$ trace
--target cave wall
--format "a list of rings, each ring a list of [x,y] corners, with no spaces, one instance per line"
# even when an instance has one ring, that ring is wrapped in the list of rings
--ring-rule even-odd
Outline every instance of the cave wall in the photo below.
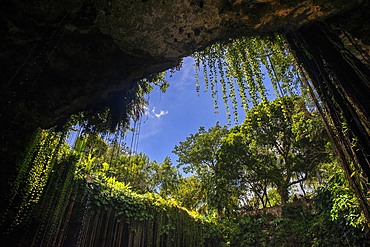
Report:
[[[334,2],[327,0],[286,1],[264,0],[219,0],[215,1],[197,0],[144,0],[140,1],[118,0],[104,1],[90,0],[64,1],[56,0],[48,1],[42,0],[34,2],[12,0],[3,4],[1,9],[0,24],[1,41],[0,46],[0,65],[2,69],[0,76],[0,127],[1,195],[6,191],[8,179],[14,172],[14,164],[31,133],[39,127],[48,128],[57,125],[62,125],[71,114],[88,109],[94,111],[113,104],[121,93],[129,89],[136,81],[149,75],[178,65],[182,57],[204,48],[213,42],[243,35],[262,34],[277,31],[294,30],[315,21],[323,20],[363,5],[363,1],[353,1],[339,0]]]
[[[225,40],[231,37],[249,34],[268,33],[279,30],[292,30],[312,21],[326,18],[351,8],[356,4],[338,0],[335,5],[327,1],[235,1],[225,0],[213,1],[193,0],[183,1],[179,0],[163,1],[64,1],[54,0],[35,2],[10,1],[2,8],[1,25],[2,40],[0,53],[2,70],[1,79],[1,110],[8,114],[2,114],[2,120],[13,121],[12,125],[18,124],[30,129],[37,127],[49,128],[73,113],[86,109],[108,105],[110,100],[136,81],[153,73],[162,71],[179,64],[180,59],[218,40]]]

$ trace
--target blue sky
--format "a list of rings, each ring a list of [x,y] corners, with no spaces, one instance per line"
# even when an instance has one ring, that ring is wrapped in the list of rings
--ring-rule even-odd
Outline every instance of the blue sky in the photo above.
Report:
[[[179,144],[180,141],[184,141],[189,135],[197,132],[200,126],[208,128],[215,125],[217,121],[221,124],[227,125],[227,121],[224,107],[222,102],[219,102],[219,114],[214,113],[213,101],[210,92],[203,92],[205,88],[202,88],[200,94],[196,93],[195,78],[195,70],[192,58],[185,58],[181,70],[173,74],[172,77],[167,76],[170,86],[165,93],[161,93],[157,88],[149,95],[149,104],[147,114],[143,116],[140,133],[138,148],[138,152],[144,153],[150,157],[150,160],[154,160],[161,162],[168,155],[175,165],[177,156],[171,153],[175,146]],[[202,81],[199,82],[203,86]]]
[[[190,58],[184,58],[181,70],[176,72],[170,77],[169,72],[166,78],[170,85],[164,94],[156,86],[149,96],[149,104],[145,115],[142,116],[138,144],[137,153],[144,153],[153,161],[162,162],[166,156],[169,156],[174,164],[176,164],[177,156],[171,152],[180,141],[185,141],[188,136],[197,132],[200,126],[204,126],[207,129],[215,125],[217,121],[223,125],[227,125],[227,119],[223,102],[219,101],[219,113],[215,115],[214,111],[213,100],[210,92],[204,92],[204,83],[200,77],[201,91],[198,95],[196,91],[195,74],[194,60]],[[125,139],[127,146],[134,149],[135,143],[131,145],[132,136],[132,132],[129,132]],[[73,143],[79,132],[72,132],[68,142]],[[241,108],[239,112],[242,118],[243,111]]]
[[[131,144],[132,136],[132,131],[126,135],[125,141],[128,147],[133,147],[134,152],[146,154],[152,161],[162,162],[166,156],[170,157],[174,165],[176,165],[177,156],[171,152],[177,144],[185,140],[191,134],[195,134],[202,125],[207,129],[213,126],[218,122],[222,125],[228,124],[224,105],[221,94],[221,90],[219,87],[218,114],[215,113],[211,92],[205,92],[204,81],[200,75],[200,93],[196,92],[195,71],[193,58],[184,58],[182,67],[180,71],[176,71],[172,76],[168,75],[166,78],[170,85],[164,94],[156,86],[149,96],[149,104],[145,114],[142,116],[138,143]],[[79,132],[71,132],[68,142],[73,143]],[[245,115],[241,106],[238,110],[239,118],[239,123],[241,123]],[[264,81],[266,87],[271,94],[271,86],[268,79]],[[234,126],[233,121],[229,127]],[[134,149],[137,144],[137,150]],[[275,98],[270,96],[269,99]]]
[[[227,125],[226,111],[222,100],[221,91],[219,87],[218,114],[214,114],[214,107],[211,92],[204,92],[204,83],[200,75],[200,83],[201,89],[199,95],[196,91],[195,74],[194,60],[190,57],[184,59],[182,67],[180,71],[174,73],[171,77],[168,74],[167,79],[170,84],[170,86],[165,93],[161,93],[159,89],[155,88],[153,92],[149,95],[149,105],[146,114],[142,118],[137,152],[141,152],[149,156],[150,160],[154,160],[161,162],[168,155],[174,164],[176,164],[177,156],[171,153],[175,146],[186,139],[189,135],[197,132],[200,126],[204,126],[207,129],[213,126],[218,122],[222,125]],[[239,119],[240,124],[245,116],[242,107],[238,111]],[[268,78],[265,83],[267,90],[272,90]],[[269,96],[270,100],[275,97]],[[235,123],[231,122],[231,126]]]

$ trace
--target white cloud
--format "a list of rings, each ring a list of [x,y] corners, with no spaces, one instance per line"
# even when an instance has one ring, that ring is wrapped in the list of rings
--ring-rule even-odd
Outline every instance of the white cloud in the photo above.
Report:
[[[168,111],[166,111],[160,110],[159,113],[157,113],[155,112],[156,108],[157,107],[153,107],[152,111],[151,111],[157,119],[158,118],[159,118],[163,116],[168,114]]]
[[[168,114],[168,110],[157,110],[156,107],[150,108],[146,107],[144,115],[146,115],[146,118],[143,118],[143,121],[141,126],[140,139],[141,141],[156,135],[162,131],[162,126],[163,122],[162,121],[162,117]]]
[[[153,107],[150,111],[148,107],[145,107],[144,111],[144,115],[148,116],[150,118],[158,118],[158,119],[162,117],[163,116],[168,114],[168,111],[166,110],[161,110],[158,112],[156,112],[156,107]]]

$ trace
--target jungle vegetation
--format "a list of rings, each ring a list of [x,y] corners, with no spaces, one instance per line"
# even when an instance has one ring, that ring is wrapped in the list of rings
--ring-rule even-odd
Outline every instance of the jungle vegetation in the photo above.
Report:
[[[307,108],[301,96],[286,96],[270,102],[265,101],[251,108],[242,124],[230,128],[217,124],[208,130],[202,127],[173,149],[178,156],[177,168],[168,157],[161,162],[151,161],[145,154],[133,153],[115,138],[111,140],[106,136],[81,130],[71,145],[66,142],[66,136],[51,130],[38,130],[19,166],[20,170],[10,198],[10,206],[2,219],[3,226],[8,225],[4,232],[22,233],[21,244],[43,246],[77,244],[81,246],[115,245],[128,246],[254,246],[365,246],[369,243],[367,223],[357,199],[337,161],[316,110]],[[190,174],[186,175],[180,172],[179,167]],[[12,218],[10,222],[3,221]]]
[[[346,130],[346,119],[340,115],[343,130],[332,131],[337,119],[322,121],[330,107],[321,103],[311,85],[310,75],[305,71],[290,49],[296,39],[277,34],[272,36],[244,38],[216,44],[194,55],[199,76],[204,75],[205,90],[211,90],[217,111],[217,84],[221,85],[222,99],[227,108],[227,119],[237,118],[239,102],[246,113],[245,121],[231,128],[217,124],[207,130],[203,127],[176,146],[173,151],[178,157],[177,166],[168,158],[160,162],[151,160],[144,154],[135,153],[133,147],[127,147],[121,140],[130,127],[128,120],[138,121],[146,104],[144,96],[157,84],[164,90],[168,85],[163,79],[163,74],[157,74],[139,82],[122,99],[118,106],[74,115],[61,131],[52,130],[38,130],[18,163],[18,174],[7,199],[8,207],[1,217],[2,236],[20,236],[18,244],[26,246],[49,246],[75,244],[79,246],[312,246],[366,246],[369,242],[366,208],[367,198],[359,189],[367,186],[356,163],[342,163],[347,154],[341,155],[334,137]],[[275,89],[276,99],[268,102],[263,82],[265,69]],[[306,46],[300,55],[314,56]],[[68,143],[73,132],[79,135]],[[185,176],[179,171],[180,167],[189,175]],[[352,148],[357,145],[352,138]],[[196,81],[197,90],[202,86]]]

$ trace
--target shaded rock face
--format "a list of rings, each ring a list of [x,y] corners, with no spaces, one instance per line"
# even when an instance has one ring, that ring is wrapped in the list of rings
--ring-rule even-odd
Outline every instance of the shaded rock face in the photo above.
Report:
[[[294,30],[316,20],[322,20],[350,10],[359,5],[361,1],[338,0],[334,2],[329,0],[291,1],[259,0],[162,0],[109,0],[48,0],[37,1],[8,1],[2,5],[0,20],[1,41],[0,46],[1,86],[0,95],[0,136],[1,180],[6,182],[17,154],[24,146],[29,135],[38,127],[47,128],[63,123],[72,114],[86,109],[95,110],[111,105],[122,92],[129,89],[136,81],[149,75],[178,65],[182,57],[204,48],[213,42],[243,35],[269,33],[279,30]]]
[[[14,1],[3,8],[2,23],[1,63],[4,73],[1,74],[2,100],[3,111],[7,112],[12,110],[20,115],[15,123],[27,118],[24,124],[34,127],[49,127],[66,117],[71,113],[102,104],[107,105],[109,100],[123,90],[127,89],[131,83],[152,73],[161,71],[177,65],[180,59],[216,41],[252,33],[263,33],[287,29],[294,29],[313,20],[327,17],[350,8],[355,4],[339,0],[335,7],[330,1],[300,1],[292,4],[287,1],[233,1],[229,0],[209,1],[198,0],[142,1],[115,0],[111,1],[68,1],[52,0],[33,3]]]

